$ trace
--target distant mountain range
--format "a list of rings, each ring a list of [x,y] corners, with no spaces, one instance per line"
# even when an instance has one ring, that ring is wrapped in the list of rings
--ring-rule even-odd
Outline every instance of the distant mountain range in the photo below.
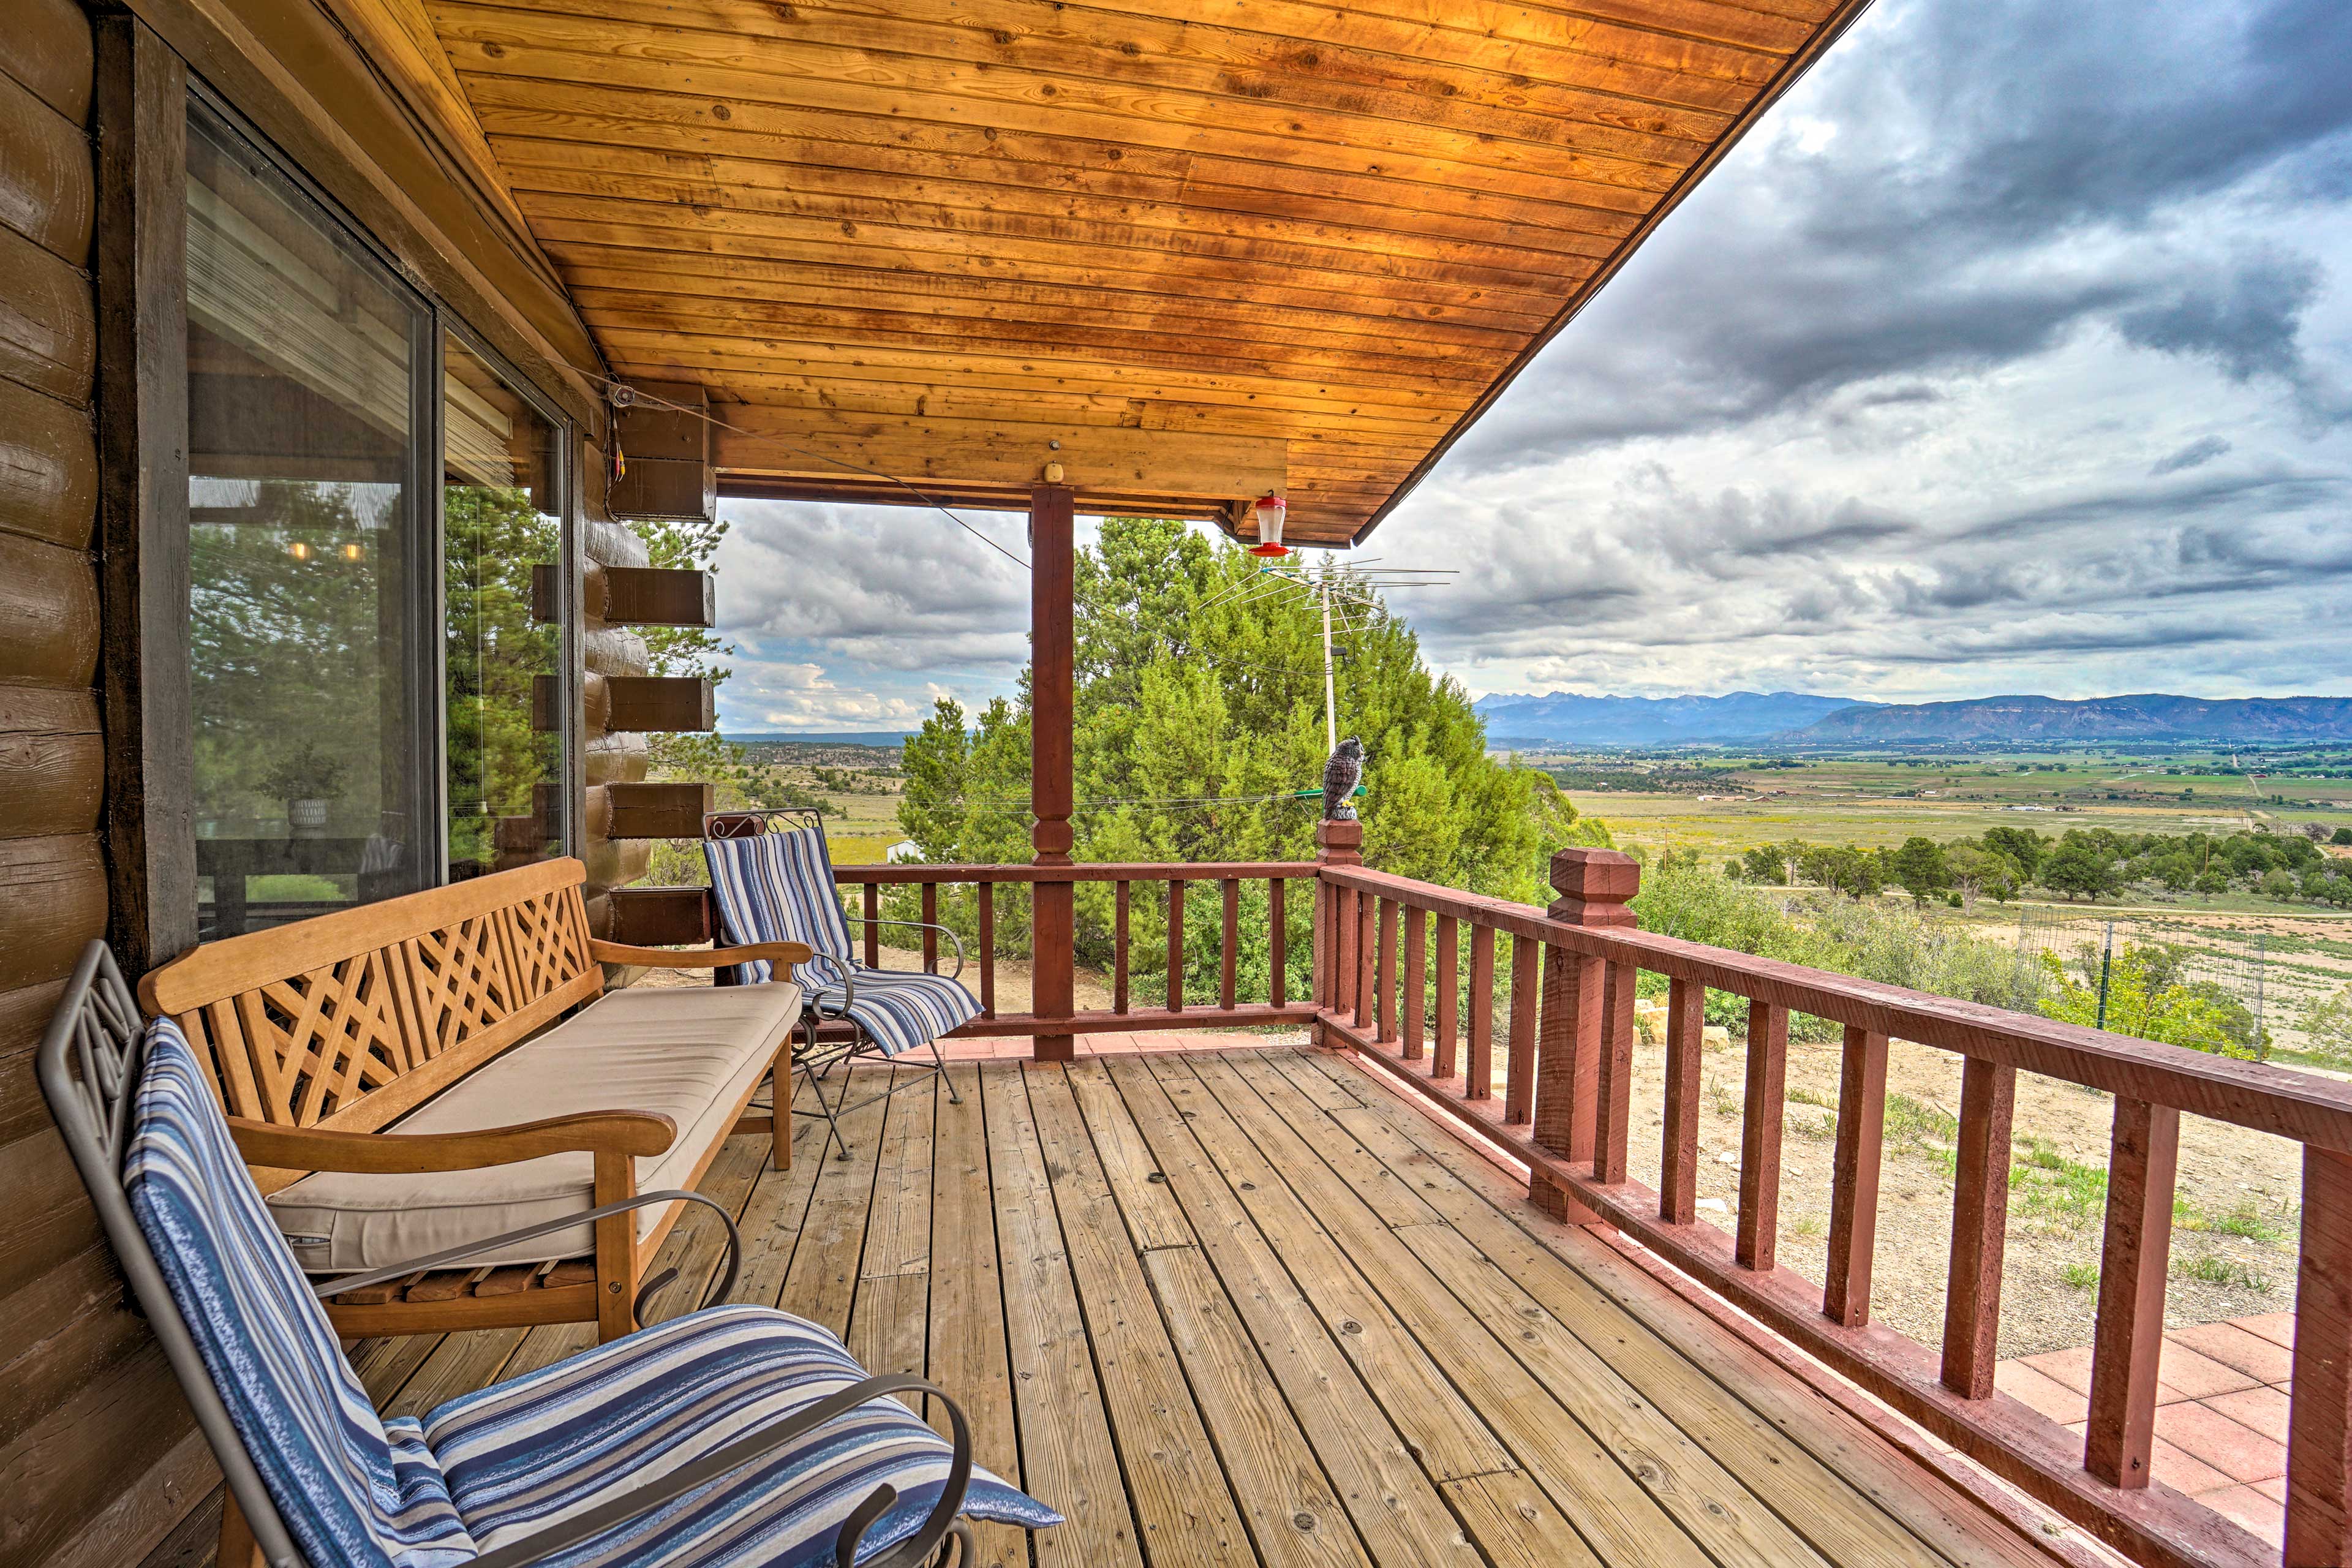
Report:
[[[1844,708],[1775,739],[1795,746],[1869,746],[1943,742],[2007,744],[2130,742],[2210,742],[2248,744],[2352,742],[2352,698],[2302,697],[2210,700],[2162,694],[2137,694],[2078,700],[2024,695],[1921,704]]]
[[[1857,707],[1853,700],[1793,692],[1737,692],[1721,697],[1683,696],[1654,699],[1554,692],[1545,695],[1495,695],[1479,700],[1473,708],[1486,721],[1489,745],[1497,748],[1598,747],[1635,749],[1756,740],[1808,726],[1828,715]]]
[[[1498,749],[1643,749],[1764,742],[1800,750],[1941,744],[1998,746],[2135,742],[2285,744],[2352,742],[2352,698],[2303,697],[2211,700],[2161,694],[2140,694],[2076,700],[2022,694],[1919,704],[1883,704],[1796,692],[1648,699],[1554,692],[1544,696],[1496,694],[1474,705],[1486,723],[1489,745]]]

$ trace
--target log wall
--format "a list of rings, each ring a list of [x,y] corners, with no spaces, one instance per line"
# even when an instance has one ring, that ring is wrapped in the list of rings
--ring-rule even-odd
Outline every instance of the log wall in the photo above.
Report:
[[[644,732],[609,730],[609,705],[590,700],[582,721],[585,753],[586,806],[583,820],[582,850],[588,875],[584,890],[592,931],[601,938],[614,937],[608,890],[645,877],[652,852],[651,843],[613,838],[611,805],[606,785],[643,783],[648,771],[648,743]],[[581,522],[588,573],[599,567],[644,567],[650,563],[646,548],[631,529],[612,518],[604,504],[609,457],[593,443],[582,441],[578,466]],[[601,595],[583,594],[582,642],[585,669],[592,678],[640,677],[649,672],[648,648],[644,636],[632,626],[607,622]]]
[[[99,489],[94,408],[96,329],[91,238],[99,199],[93,135],[93,27],[74,0],[12,0],[0,37],[0,1563],[62,1567],[137,1562],[213,1482],[214,1472],[143,1323],[123,1307],[121,1280],[34,1080],[33,1050],[82,945],[108,930],[108,884],[100,833],[104,761],[96,679],[101,633],[94,535]]]

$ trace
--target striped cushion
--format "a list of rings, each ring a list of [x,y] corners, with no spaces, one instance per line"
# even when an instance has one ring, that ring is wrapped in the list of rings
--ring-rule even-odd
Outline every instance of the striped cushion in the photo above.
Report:
[[[445,1469],[459,1512],[486,1551],[524,1539],[857,1383],[866,1374],[835,1336],[821,1327],[772,1309],[732,1305],[681,1317],[510,1382],[440,1405],[425,1419],[425,1437]],[[550,1561],[583,1568],[832,1568],[839,1526],[882,1481],[900,1495],[863,1537],[861,1563],[915,1532],[936,1502],[950,1468],[950,1446],[896,1400],[877,1399],[804,1438],[794,1447],[601,1533]],[[975,1468],[963,1510],[968,1517],[1041,1529],[1061,1522],[1058,1515],[989,1473]]]
[[[845,1012],[886,1054],[893,1056],[938,1038],[980,1014],[980,1004],[961,984],[942,976],[871,969],[855,962],[846,921],[837,896],[825,840],[820,828],[805,828],[735,839],[706,841],[704,846],[726,941],[736,943],[788,941],[807,942],[820,957],[796,968],[794,976],[808,995],[835,1016],[842,1016],[843,975],[851,978],[852,1001]],[[734,969],[739,984],[767,981],[773,966],[762,961]]]
[[[150,1025],[124,1175],[129,1202],[232,1421],[296,1543],[309,1563],[382,1568],[432,1568],[467,1562],[477,1553],[415,1421],[381,1423],[248,1175],[190,1046],[166,1018]]]
[[[835,889],[826,844],[821,829],[806,828],[733,839],[707,839],[704,848],[726,938],[735,943],[793,941],[806,942],[819,957],[796,968],[795,977],[810,992],[838,977],[838,965],[852,957],[850,935]],[[760,960],[734,970],[738,984],[762,984],[772,976],[772,964]]]
[[[938,974],[877,970],[853,964],[854,989],[846,1013],[887,1055],[894,1056],[944,1036],[981,1012],[980,1004],[957,981]],[[816,992],[815,999],[827,1014],[842,1014],[840,986]]]

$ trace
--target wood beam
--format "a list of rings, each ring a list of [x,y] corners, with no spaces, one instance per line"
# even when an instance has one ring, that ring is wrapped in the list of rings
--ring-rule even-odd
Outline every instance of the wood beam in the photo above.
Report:
[[[803,479],[834,484],[870,468],[912,483],[1025,488],[1040,479],[1048,463],[1061,464],[1066,488],[1088,500],[1175,498],[1223,501],[1287,489],[1289,445],[1283,437],[1069,423],[1013,423],[992,420],[854,413],[832,409],[739,404],[722,410],[727,427],[715,430],[716,464],[729,478]]]
[[[1041,484],[1034,489],[1031,507],[1033,807],[1034,862],[1039,867],[1068,868],[1073,839],[1069,820],[1074,804],[1075,637],[1074,632],[1074,495],[1067,486]],[[1034,1036],[1034,1057],[1040,1060],[1070,1060],[1074,1053],[1073,1036],[1053,1031],[1053,1021],[1066,1018],[1075,1011],[1075,885],[1039,880],[1033,889],[1033,1006],[1041,1031]]]

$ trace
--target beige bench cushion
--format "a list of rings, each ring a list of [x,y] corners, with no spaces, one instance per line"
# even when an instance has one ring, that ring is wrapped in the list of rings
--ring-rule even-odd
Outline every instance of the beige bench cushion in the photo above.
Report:
[[[754,1088],[800,1014],[800,990],[792,983],[734,987],[635,987],[606,994],[574,1018],[476,1070],[388,1130],[405,1133],[477,1131],[584,1111],[638,1110],[667,1114],[679,1133],[666,1153],[635,1161],[638,1191],[687,1187],[704,1154],[729,1134],[738,1105]],[[401,1174],[311,1173],[267,1200],[303,1268],[344,1273],[382,1267],[593,1207],[593,1155],[579,1152],[472,1171]],[[481,1257],[471,1265],[529,1263],[592,1253],[593,1230],[586,1224]],[[649,1205],[636,1216],[641,1238],[659,1224],[669,1205]]]

